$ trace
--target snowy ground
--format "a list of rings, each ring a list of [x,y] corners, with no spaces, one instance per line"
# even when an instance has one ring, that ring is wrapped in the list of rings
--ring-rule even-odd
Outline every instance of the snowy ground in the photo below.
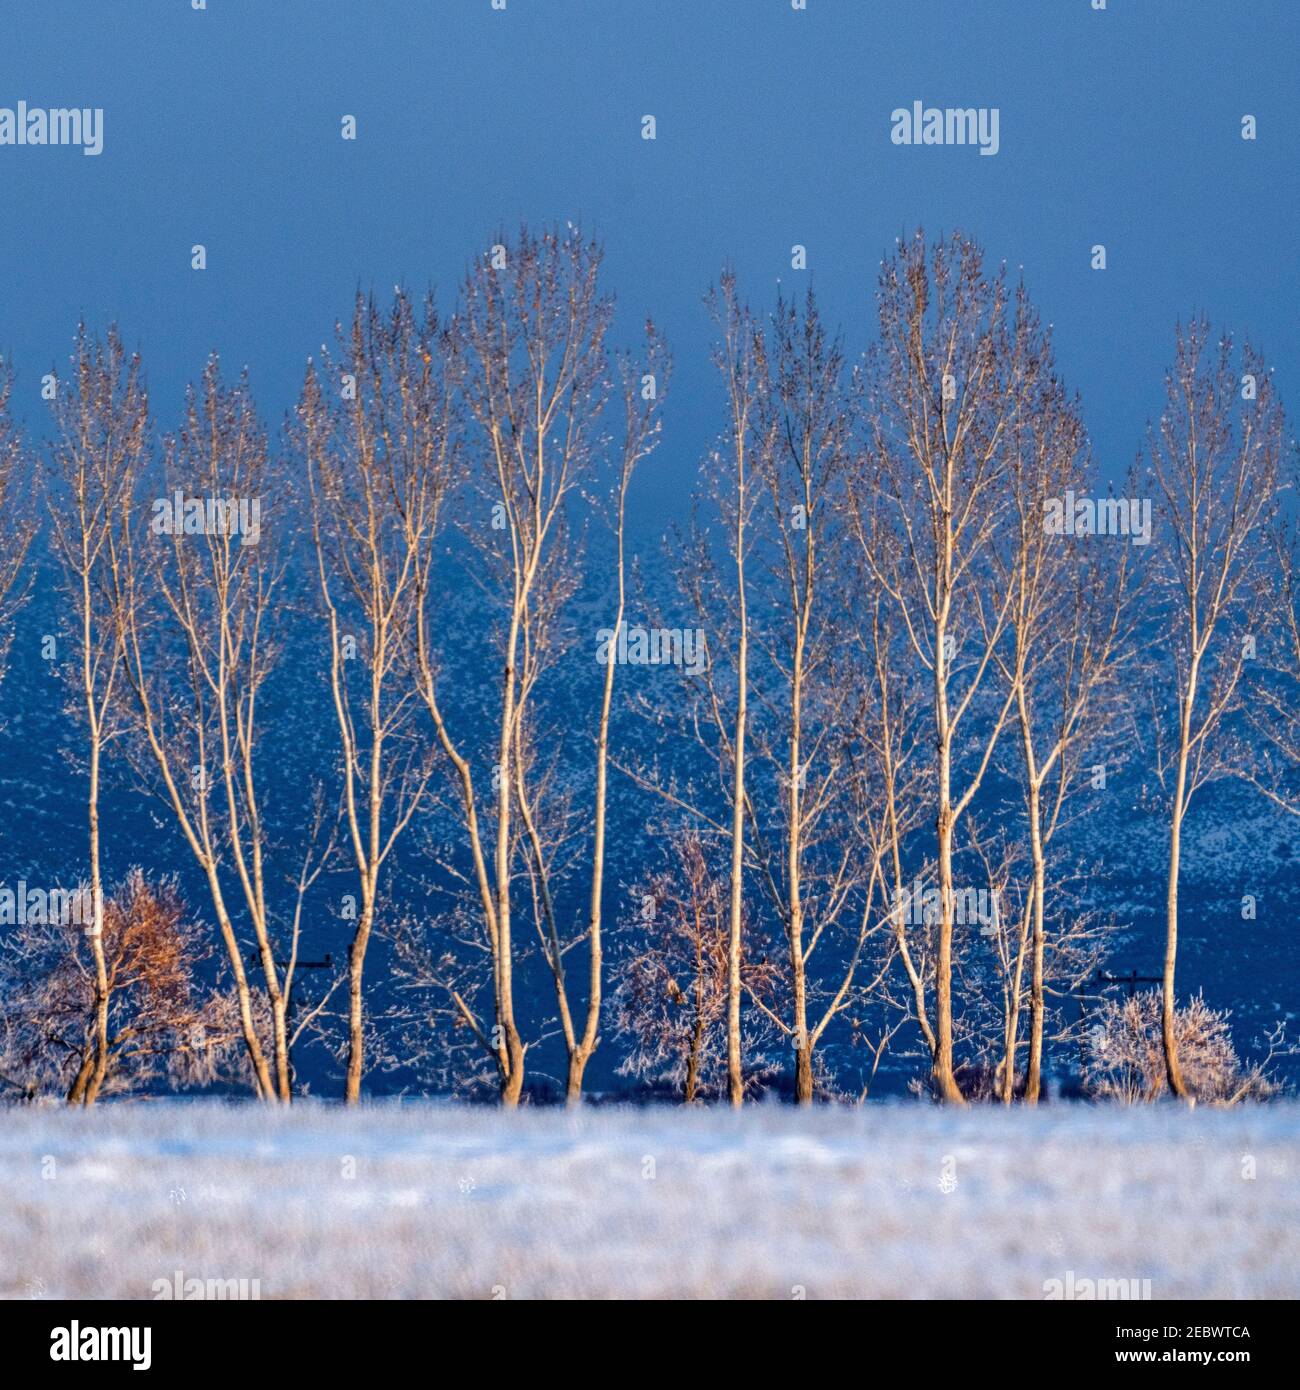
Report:
[[[1300,1296],[1300,1105],[1190,1114],[1172,1107],[1130,1112],[1058,1105],[1034,1112],[982,1109],[959,1115],[910,1102],[849,1111],[753,1107],[737,1117],[723,1110],[524,1111],[515,1116],[429,1104],[346,1110],[303,1105],[284,1115],[237,1107],[162,1104],[106,1106],[91,1114],[29,1109],[0,1112],[0,1292],[12,1297],[153,1297],[155,1279],[257,1280],[260,1297],[808,1296],[1042,1298],[1050,1280],[1150,1280],[1151,1298]]]

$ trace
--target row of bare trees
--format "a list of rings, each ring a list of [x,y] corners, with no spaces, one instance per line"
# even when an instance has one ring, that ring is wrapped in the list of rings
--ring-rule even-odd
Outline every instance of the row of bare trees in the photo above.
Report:
[[[91,921],[56,970],[45,933],[11,954],[3,1027],[28,1062],[52,1035],[30,1025],[34,1009],[55,1018],[67,1099],[91,1105],[121,1068],[123,1038],[169,1036],[187,1077],[210,1077],[235,1047],[256,1096],[285,1103],[294,1095],[293,1046],[307,1032],[338,1041],[348,1102],[360,1099],[367,1066],[425,1063],[519,1103],[533,1046],[559,1039],[568,1101],[578,1101],[604,1029],[618,1027],[625,1073],[734,1104],[788,1070],[797,1101],[842,1094],[845,1049],[855,1053],[861,1097],[889,1047],[920,1048],[934,1095],[1039,1100],[1048,1048],[1071,1034],[1061,1001],[1095,973],[1115,926],[1095,888],[1101,798],[1140,722],[1150,733],[1169,860],[1159,1047],[1169,1091],[1189,1097],[1175,980],[1185,819],[1198,790],[1233,775],[1294,814],[1300,665],[1296,528],[1288,518],[1286,425],[1266,361],[1195,321],[1180,331],[1159,419],[1121,494],[1100,484],[1082,419],[1030,297],[964,236],[902,242],[879,270],[876,342],[853,363],[810,293],[755,315],[728,270],[711,296],[722,416],[690,516],[637,572],[629,566],[629,502],[637,469],[657,446],[670,360],[653,324],[632,352],[615,353],[599,246],[571,227],[501,239],[472,264],[450,316],[399,291],[389,306],[362,296],[307,372],[282,445],[271,442],[245,377],[230,382],[212,357],[173,432],[156,442],[142,366],[116,335],[79,330],[68,374],[58,378],[41,495],[64,592],[62,637],[84,784]],[[134,877],[106,904],[100,811],[106,759],[118,750],[200,871],[222,982],[208,1007],[176,958],[199,941],[173,889]],[[0,509],[9,532],[0,577],[0,631],[11,641],[33,527],[18,499],[36,453],[11,422],[9,373],[0,374]],[[293,1006],[304,933],[340,881],[350,942],[337,1028],[330,989],[305,1012]],[[303,741],[283,690],[310,667],[330,736],[299,794],[285,797],[284,769]],[[123,1023],[122,942],[142,940],[135,1010]],[[405,1028],[398,1049],[371,1015],[376,996]],[[366,966],[376,936],[387,942],[378,997]]]

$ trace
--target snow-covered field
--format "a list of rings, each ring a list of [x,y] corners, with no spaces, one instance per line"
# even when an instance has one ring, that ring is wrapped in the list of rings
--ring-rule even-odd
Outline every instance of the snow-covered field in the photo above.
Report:
[[[957,1114],[914,1102],[848,1110],[753,1107],[738,1116],[722,1109],[592,1109],[577,1115],[535,1110],[512,1115],[433,1104],[373,1106],[355,1112],[304,1104],[283,1115],[246,1107],[159,1103],[102,1107],[92,1114],[13,1109],[0,1113],[0,1292],[12,1297],[154,1297],[156,1280],[247,1280],[261,1297],[424,1297],[685,1296],[1044,1297],[1055,1280],[1078,1291],[1086,1280],[1150,1280],[1151,1298],[1300,1296],[1300,1106],[1235,1111],[1109,1110],[1057,1105],[1035,1112],[983,1109]]]

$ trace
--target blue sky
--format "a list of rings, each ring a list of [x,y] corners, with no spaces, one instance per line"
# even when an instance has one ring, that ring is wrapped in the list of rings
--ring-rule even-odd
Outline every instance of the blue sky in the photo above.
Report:
[[[0,0],[0,105],[103,106],[105,151],[95,159],[70,149],[0,147],[0,349],[19,369],[18,412],[40,421],[39,375],[64,358],[79,313],[99,326],[114,318],[144,355],[163,423],[213,347],[232,368],[247,364],[267,417],[277,422],[295,395],[304,361],[360,287],[434,283],[447,301],[468,259],[500,224],[575,219],[602,236],[625,336],[650,312],[668,335],[677,364],[664,448],[639,490],[643,524],[672,520],[687,477],[719,425],[701,294],[730,257],[754,306],[769,304],[779,279],[802,288],[789,248],[805,244],[815,286],[855,354],[873,335],[872,289],[879,259],[904,229],[967,230],[1024,274],[1045,318],[1056,323],[1061,369],[1080,394],[1105,471],[1122,473],[1158,400],[1176,318],[1198,308],[1263,345],[1293,410],[1300,401],[1297,341],[1300,6],[1289,0],[1232,6],[1217,0],[1069,0],[813,0],[799,13],[785,0],[510,0],[502,13],[483,0],[210,0],[204,12],[181,0],[44,0],[40,6]],[[1001,151],[892,145],[889,113],[912,104],[999,107]],[[1108,270],[1090,269],[1090,246],[1107,245]],[[192,244],[207,246],[208,269],[190,270]],[[1258,118],[1258,140],[1240,139],[1243,114]],[[342,115],[357,117],[357,141],[340,139]],[[657,140],[641,140],[642,115],[656,116]]]

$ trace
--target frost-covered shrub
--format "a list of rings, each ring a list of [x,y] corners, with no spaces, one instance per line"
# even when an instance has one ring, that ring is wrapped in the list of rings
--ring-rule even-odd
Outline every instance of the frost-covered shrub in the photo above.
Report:
[[[1155,990],[1122,1001],[1108,1001],[1090,1028],[1084,1075],[1085,1086],[1093,1096],[1129,1104],[1155,1101],[1167,1092],[1167,1074],[1162,1041],[1161,995]],[[1229,1013],[1213,1010],[1199,995],[1175,1012],[1175,1038],[1184,1079],[1192,1095],[1201,1102],[1230,1103],[1244,1099],[1262,1099],[1277,1090],[1259,1068],[1245,1070],[1233,1046],[1228,1027]]]
[[[221,995],[203,999],[196,973],[211,948],[172,880],[150,881],[137,867],[103,905],[103,940],[108,980],[108,1054],[99,1093],[106,1096],[147,1090],[154,1085],[202,1084],[218,1078],[218,1068],[233,1054],[240,1027],[232,1001]],[[0,942],[0,1096],[7,1100],[84,1099],[96,1059],[96,989],[87,927],[42,921],[22,923]]]
[[[680,830],[671,841],[678,864],[652,877],[637,891],[642,903],[640,946],[621,963],[613,996],[614,1019],[629,1048],[619,1073],[678,1091],[686,1102],[727,1093],[727,1038],[729,905],[727,881],[714,872],[706,845],[695,830]],[[777,1070],[772,1030],[761,1013],[752,1009],[741,1034],[747,1088],[757,1091]],[[755,961],[755,931],[745,933],[747,951],[740,972],[748,995],[770,1008],[779,973],[761,949]]]

